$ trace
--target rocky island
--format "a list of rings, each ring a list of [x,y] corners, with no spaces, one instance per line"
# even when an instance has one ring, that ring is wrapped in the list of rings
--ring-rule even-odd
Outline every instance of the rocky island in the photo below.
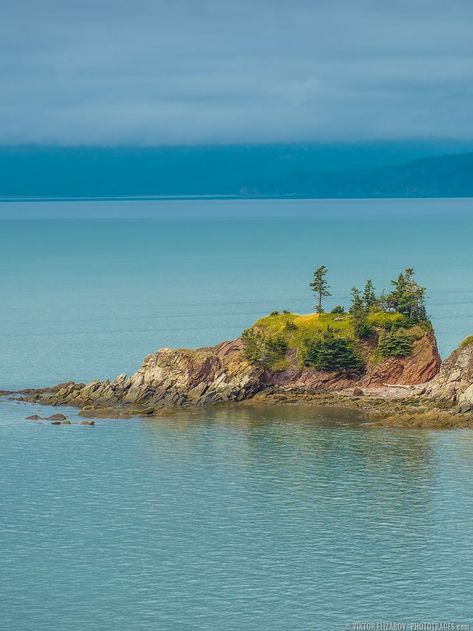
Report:
[[[138,371],[129,377],[122,374],[112,381],[97,380],[87,384],[70,382],[47,388],[23,391],[21,399],[52,405],[79,406],[82,415],[92,417],[126,417],[138,415],[160,415],[179,406],[200,406],[251,401],[262,404],[327,404],[362,408],[373,425],[454,427],[473,425],[473,337],[469,338],[442,364],[432,326],[426,315],[424,304],[425,289],[413,280],[413,270],[407,269],[395,280],[391,294],[377,296],[370,280],[362,291],[353,288],[350,308],[336,307],[329,313],[324,313],[323,300],[329,294],[325,267],[315,271],[311,286],[317,298],[316,312],[305,315],[276,311],[254,323],[238,339],[199,349],[163,349],[146,357]]]

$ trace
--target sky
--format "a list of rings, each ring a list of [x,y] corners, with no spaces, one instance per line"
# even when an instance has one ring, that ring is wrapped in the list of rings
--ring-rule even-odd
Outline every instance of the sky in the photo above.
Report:
[[[89,144],[190,144],[331,141],[419,138],[473,138],[473,1],[465,0],[112,0],[1,0],[0,15],[0,143]]]

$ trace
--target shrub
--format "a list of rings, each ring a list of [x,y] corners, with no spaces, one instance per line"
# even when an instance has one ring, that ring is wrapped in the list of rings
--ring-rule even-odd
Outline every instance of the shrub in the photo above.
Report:
[[[286,309],[285,308],[282,312],[283,314],[288,315],[291,313],[291,312]]]
[[[333,314],[345,314],[345,310],[343,306],[339,305],[338,305],[330,312]]]
[[[404,330],[398,329],[399,330],[394,330],[384,333],[381,337],[378,344],[378,349],[383,357],[405,357],[411,355],[413,342],[411,337],[406,334]]]
[[[243,353],[246,359],[252,362],[258,362],[262,355],[264,341],[264,337],[262,333],[256,329],[250,328],[243,331],[242,335]]]
[[[243,351],[245,358],[250,361],[268,367],[275,362],[283,358],[288,348],[285,339],[281,336],[270,337],[256,329],[251,328],[245,330],[242,335]]]
[[[275,316],[279,315],[279,313],[276,309],[274,312],[273,310],[270,314],[270,316]]]
[[[282,336],[275,336],[266,338],[264,344],[266,353],[271,356],[272,359],[278,359],[282,357],[286,353],[288,349],[287,344],[285,340]]]
[[[362,317],[363,318],[354,318],[353,323],[353,327],[356,338],[365,339],[374,336],[374,329],[372,325],[368,321],[366,318]]]
[[[305,364],[323,371],[333,371],[356,372],[360,371],[363,367],[363,360],[354,352],[352,343],[349,339],[335,336],[332,330],[328,327],[320,339],[313,341],[309,348],[305,360]]]
[[[297,325],[292,321],[290,320],[288,320],[285,325],[285,330],[288,331],[293,331],[298,329]]]

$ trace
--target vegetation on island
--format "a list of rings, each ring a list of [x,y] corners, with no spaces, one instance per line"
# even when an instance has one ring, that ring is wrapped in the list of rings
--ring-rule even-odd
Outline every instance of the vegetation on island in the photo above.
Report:
[[[305,365],[324,371],[338,371],[359,372],[363,367],[363,361],[354,349],[352,341],[344,337],[336,336],[332,328],[329,325],[326,330],[322,333],[321,337],[313,341],[308,347],[305,359]]]
[[[473,335],[469,335],[471,336],[468,336],[461,342],[459,346],[460,348],[464,348],[470,345],[471,344],[473,344]]]
[[[259,320],[242,334],[244,354],[248,360],[271,370],[281,370],[296,359],[300,364],[324,371],[355,373],[362,372],[368,363],[391,357],[407,357],[412,354],[414,342],[424,335],[425,331],[431,327],[425,308],[425,289],[414,280],[414,269],[408,268],[391,282],[392,290],[388,293],[377,294],[372,280],[368,280],[361,290],[354,287],[351,292],[350,306],[337,305],[327,314],[324,309],[324,299],[331,296],[326,278],[328,268],[321,266],[315,270],[310,286],[316,299],[315,313],[301,315],[285,310],[281,312],[275,311]]]
[[[309,286],[310,286],[316,298],[317,302],[315,306],[315,311],[318,313],[323,313],[323,309],[322,304],[325,297],[332,296],[329,290],[329,286],[326,280],[327,269],[325,265],[322,265],[314,271],[313,279]]]

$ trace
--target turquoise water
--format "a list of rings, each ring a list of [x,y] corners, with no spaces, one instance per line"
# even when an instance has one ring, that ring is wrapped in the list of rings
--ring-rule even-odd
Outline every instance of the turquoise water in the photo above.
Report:
[[[473,518],[472,433],[465,431],[438,432],[368,431],[356,416],[338,410],[227,408],[186,412],[162,420],[98,421],[96,427],[57,427],[23,420],[38,409],[4,399],[0,404],[0,508],[2,629],[45,631],[227,629],[342,629],[352,621],[472,621],[473,548],[470,525]],[[429,308],[444,356],[473,328],[472,200],[370,201],[349,202],[145,202],[0,204],[0,389],[42,385],[70,379],[85,380],[135,370],[145,354],[162,346],[199,346],[235,336],[261,314],[273,309],[310,310],[311,298],[307,287],[313,267],[326,263],[333,289],[330,305],[346,302],[350,287],[372,277],[380,290],[403,266],[414,266],[419,280],[429,288]]]

